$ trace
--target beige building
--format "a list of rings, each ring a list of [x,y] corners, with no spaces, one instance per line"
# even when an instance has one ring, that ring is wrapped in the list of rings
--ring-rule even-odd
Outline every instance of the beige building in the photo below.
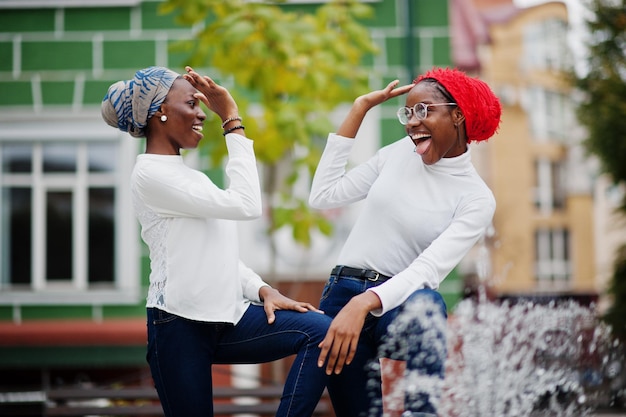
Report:
[[[596,225],[606,223],[606,209],[594,206],[594,192],[600,184],[594,179],[592,167],[581,145],[584,135],[575,118],[574,91],[566,81],[566,74],[574,65],[568,42],[568,10],[563,2],[551,2],[524,9],[517,9],[510,0],[454,0],[451,28],[460,27],[465,33],[454,33],[464,41],[455,43],[455,63],[466,71],[475,73],[491,85],[503,103],[503,116],[500,131],[486,145],[478,144],[473,148],[481,173],[494,192],[497,202],[493,232],[486,243],[490,254],[490,283],[493,294],[500,297],[537,296],[555,297],[572,296],[585,302],[595,300],[604,290],[607,268],[605,258],[599,263],[596,253],[607,253],[613,249],[604,246],[597,251],[598,235],[603,233]],[[473,47],[474,55],[467,53],[467,46]]]

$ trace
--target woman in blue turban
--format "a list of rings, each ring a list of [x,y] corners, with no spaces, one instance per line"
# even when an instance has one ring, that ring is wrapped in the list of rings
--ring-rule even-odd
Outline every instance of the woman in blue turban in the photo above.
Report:
[[[147,304],[148,345],[147,359],[166,417],[213,416],[211,366],[217,364],[268,362],[296,354],[276,416],[311,417],[325,386],[328,377],[316,363],[320,350],[318,346],[329,327],[330,319],[310,304],[287,298],[265,282],[239,259],[236,221],[254,219],[261,215],[261,192],[252,140],[246,137],[237,105],[227,89],[187,67],[187,73],[182,76],[166,68],[150,67],[137,72],[132,80],[117,82],[110,87],[102,103],[102,116],[108,124],[136,137],[146,137],[146,152],[138,156],[131,177],[131,190],[134,207],[141,226],[141,236],[149,248],[151,268]],[[229,186],[224,189],[218,187],[203,173],[185,165],[179,149],[194,149],[203,137],[203,122],[207,118],[200,106],[200,101],[220,117],[229,157],[225,170]]]

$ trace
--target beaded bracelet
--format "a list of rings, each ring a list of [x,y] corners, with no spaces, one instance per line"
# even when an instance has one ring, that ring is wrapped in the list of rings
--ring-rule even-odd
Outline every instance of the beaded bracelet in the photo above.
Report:
[[[235,117],[230,117],[223,121],[222,126],[221,124],[222,129],[224,128],[227,123],[234,121],[242,121],[242,118],[239,116],[233,116]]]
[[[240,129],[244,129],[246,128],[242,125],[238,125],[230,128],[226,130],[222,133],[223,135],[224,136],[225,136],[235,130]]]

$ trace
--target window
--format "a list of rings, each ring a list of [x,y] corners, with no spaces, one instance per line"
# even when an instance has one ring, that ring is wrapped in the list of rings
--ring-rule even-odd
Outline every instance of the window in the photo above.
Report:
[[[571,276],[571,266],[569,244],[569,232],[565,229],[539,229],[535,234],[536,260],[535,271],[538,288],[540,290],[563,290],[569,288]]]
[[[575,126],[572,99],[559,92],[546,90],[540,87],[533,87],[528,90],[529,104],[526,109],[529,115],[531,132],[535,140],[539,142],[545,142],[550,139],[559,140],[563,142],[572,138],[572,130]]]
[[[571,58],[567,41],[567,23],[563,20],[554,18],[528,24],[525,28],[524,33],[524,43],[525,65],[528,69],[553,70],[559,71],[568,70],[571,65]]]
[[[534,200],[535,207],[539,209],[541,213],[546,215],[550,214],[557,209],[563,209],[565,205],[566,189],[564,170],[566,165],[559,161],[552,161],[546,158],[542,158],[535,161],[535,177]]]
[[[564,142],[573,138],[572,130],[575,125],[574,111],[572,105],[572,100],[562,93],[546,90],[540,87],[534,87],[529,89],[528,94],[528,103],[526,110],[530,119],[530,129],[533,136],[538,142],[545,142],[550,139],[558,140]]]
[[[0,136],[0,249],[0,303],[73,303],[78,304],[120,302],[137,302],[140,277],[138,273],[138,232],[128,197],[128,179],[133,161],[136,142],[114,131],[97,133],[102,122],[81,129],[76,125],[39,127],[17,133],[10,128]]]

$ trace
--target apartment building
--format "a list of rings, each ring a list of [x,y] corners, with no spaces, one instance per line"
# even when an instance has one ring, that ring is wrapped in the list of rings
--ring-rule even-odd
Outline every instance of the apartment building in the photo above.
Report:
[[[487,240],[490,260],[489,285],[493,296],[504,298],[528,297],[543,300],[568,297],[587,303],[597,301],[603,290],[604,280],[598,275],[602,265],[596,257],[598,245],[602,245],[603,236],[598,236],[596,225],[606,218],[606,212],[598,212],[593,196],[600,186],[595,177],[594,166],[582,147],[584,132],[575,119],[575,92],[566,79],[574,67],[568,10],[564,2],[550,2],[523,9],[516,8],[511,0],[457,1],[477,17],[482,24],[468,30],[473,36],[473,55],[465,49],[462,62],[467,70],[476,72],[491,85],[503,103],[503,115],[501,129],[486,147],[476,146],[481,172],[494,191],[498,205],[491,234]],[[603,245],[602,253],[610,249]]]

